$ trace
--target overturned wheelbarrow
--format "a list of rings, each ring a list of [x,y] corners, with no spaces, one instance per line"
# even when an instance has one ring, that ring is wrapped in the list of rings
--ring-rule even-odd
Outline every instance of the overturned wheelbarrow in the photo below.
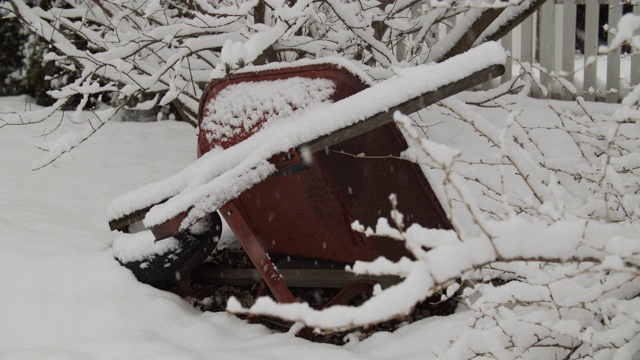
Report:
[[[393,111],[412,113],[445,98],[502,74],[504,58],[503,50],[497,44],[485,44],[480,47],[495,47],[491,58],[478,59],[475,49],[436,65],[406,70],[405,74],[370,87],[365,75],[351,65],[339,59],[246,69],[213,81],[206,87],[200,103],[199,119],[198,160],[179,174],[116,199],[110,208],[112,229],[127,230],[130,225],[142,219],[151,228],[155,244],[170,239],[174,246],[141,260],[115,256],[143,282],[165,287],[188,275],[195,282],[232,285],[260,282],[281,302],[294,302],[290,287],[328,287],[342,289],[330,303],[343,302],[376,282],[386,287],[399,280],[390,277],[357,276],[341,269],[359,260],[370,261],[382,256],[392,260],[411,256],[402,243],[386,237],[368,237],[352,228],[354,221],[372,227],[392,210],[387,195],[395,193],[406,220],[429,228],[450,229],[450,222],[419,166],[397,158],[407,146],[402,134],[392,121]],[[253,264],[254,269],[226,269],[199,265],[207,258],[221,233],[222,222],[216,211],[220,213]],[[287,260],[276,265],[277,257]]]

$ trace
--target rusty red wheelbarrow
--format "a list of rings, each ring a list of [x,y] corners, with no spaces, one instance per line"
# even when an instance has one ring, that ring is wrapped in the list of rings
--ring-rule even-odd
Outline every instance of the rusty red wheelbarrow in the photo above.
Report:
[[[149,258],[120,262],[133,271],[139,281],[165,287],[183,277],[200,283],[236,285],[260,283],[280,302],[294,302],[291,287],[313,287],[342,289],[330,303],[341,303],[375,283],[388,286],[399,280],[392,277],[358,276],[344,271],[344,265],[359,261],[371,261],[382,256],[394,261],[411,255],[402,242],[379,236],[366,236],[352,228],[354,221],[372,227],[392,210],[387,195],[395,193],[406,220],[427,228],[448,229],[452,226],[419,165],[398,158],[408,145],[392,119],[396,110],[412,113],[447,97],[501,75],[504,70],[501,56],[470,66],[475,60],[473,51],[420,70],[421,80],[411,73],[399,85],[389,80],[372,87],[359,70],[341,60],[306,62],[239,71],[211,82],[201,97],[199,116],[198,161],[179,175],[125,197],[112,213],[111,228],[126,231],[132,223],[144,219],[157,241],[171,237],[177,244],[172,250]],[[212,251],[221,233],[220,213],[253,264],[252,269],[225,269],[202,264]],[[465,65],[466,70],[448,77],[436,72]],[[429,78],[432,84],[415,84]]]

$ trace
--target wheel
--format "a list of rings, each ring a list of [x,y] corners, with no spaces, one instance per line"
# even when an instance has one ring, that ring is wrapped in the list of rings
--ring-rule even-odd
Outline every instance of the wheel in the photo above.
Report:
[[[216,246],[222,232],[222,222],[218,213],[214,212],[184,231],[174,234],[172,238],[160,241],[173,241],[174,243],[167,251],[160,254],[152,254],[143,259],[127,261],[115,256],[116,260],[122,265],[132,271],[138,281],[160,288],[165,289],[188,277],[192,270],[206,260]]]

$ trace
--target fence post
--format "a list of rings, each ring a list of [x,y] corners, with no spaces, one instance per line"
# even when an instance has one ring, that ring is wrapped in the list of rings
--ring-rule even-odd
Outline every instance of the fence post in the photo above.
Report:
[[[518,59],[522,63],[528,63],[533,64],[533,31],[534,22],[533,19],[537,12],[532,15],[526,18],[520,25],[520,55]],[[535,86],[532,86],[530,96],[537,96],[536,93]],[[522,68],[521,71],[525,71]]]
[[[591,101],[596,100],[595,92],[597,88],[597,57],[599,21],[599,1],[586,1],[585,23],[584,58],[585,62],[583,91],[588,92],[593,91],[593,93],[588,93],[584,95],[584,99]],[[594,63],[589,64],[590,60]]]
[[[520,59],[522,62],[526,62],[533,63],[533,54],[532,50],[533,44],[533,16],[529,16],[528,18],[524,20],[521,24],[521,53]]]
[[[640,53],[636,53],[636,54],[632,56],[630,74],[631,72],[631,85],[639,85],[640,83]],[[640,15],[640,3],[639,3],[633,7],[633,10],[634,14]]]
[[[550,73],[554,70],[555,35],[555,1],[546,1],[542,6],[539,13],[540,15],[539,28],[540,39],[539,43],[540,65]],[[552,78],[544,73],[541,73],[541,84],[546,87],[548,92],[548,96],[552,96]]]
[[[577,8],[574,0],[564,0],[563,9],[562,52],[562,70],[567,74],[564,76],[566,80],[573,84],[575,77],[574,73],[575,65],[575,46],[576,24],[576,16]],[[565,89],[563,89],[563,94],[562,98],[565,100],[572,100],[575,96]]]
[[[505,65],[505,71],[504,75],[502,75],[501,79],[501,83],[506,83],[512,79],[512,66],[513,62],[511,58],[507,58]],[[505,49],[513,56],[512,36],[512,32],[510,32],[502,38],[502,44]]]
[[[618,103],[620,87],[620,71],[621,49],[619,48],[607,54],[607,69],[606,92],[606,101],[610,103]],[[619,0],[610,2],[609,6],[608,23],[609,28],[616,27],[622,15],[623,5]],[[608,43],[610,44],[615,35],[608,31]]]

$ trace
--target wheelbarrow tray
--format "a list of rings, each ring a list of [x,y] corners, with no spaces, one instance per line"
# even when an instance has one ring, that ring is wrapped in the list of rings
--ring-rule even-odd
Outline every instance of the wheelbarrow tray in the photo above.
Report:
[[[371,261],[382,255],[396,262],[403,256],[410,257],[403,243],[386,237],[368,236],[351,228],[355,220],[367,227],[375,227],[378,218],[388,216],[392,210],[388,196],[394,192],[401,205],[401,209],[407,220],[428,228],[447,229],[451,227],[444,211],[419,166],[411,162],[400,159],[400,153],[408,147],[395,123],[388,123],[356,136],[307,155],[303,160],[295,150],[277,155],[269,161],[279,168],[278,173],[247,189],[221,209],[222,215],[238,239],[243,237],[243,229],[253,234],[269,254],[278,254],[353,264],[356,260]],[[250,98],[248,109],[260,108],[260,104],[251,104],[256,100],[243,91],[224,91],[246,82],[255,89],[261,85],[270,90],[288,80],[327,80],[336,86],[328,101],[337,102],[370,87],[360,78],[346,68],[330,63],[308,65],[238,74],[211,82],[202,98],[200,109],[199,153],[203,154],[216,147],[229,147],[251,139],[256,134],[239,123],[236,136],[217,137],[207,131],[208,105],[218,102],[242,102],[234,94],[242,94]],[[242,114],[258,118],[264,114]],[[227,124],[230,120],[226,118],[220,123]]]

